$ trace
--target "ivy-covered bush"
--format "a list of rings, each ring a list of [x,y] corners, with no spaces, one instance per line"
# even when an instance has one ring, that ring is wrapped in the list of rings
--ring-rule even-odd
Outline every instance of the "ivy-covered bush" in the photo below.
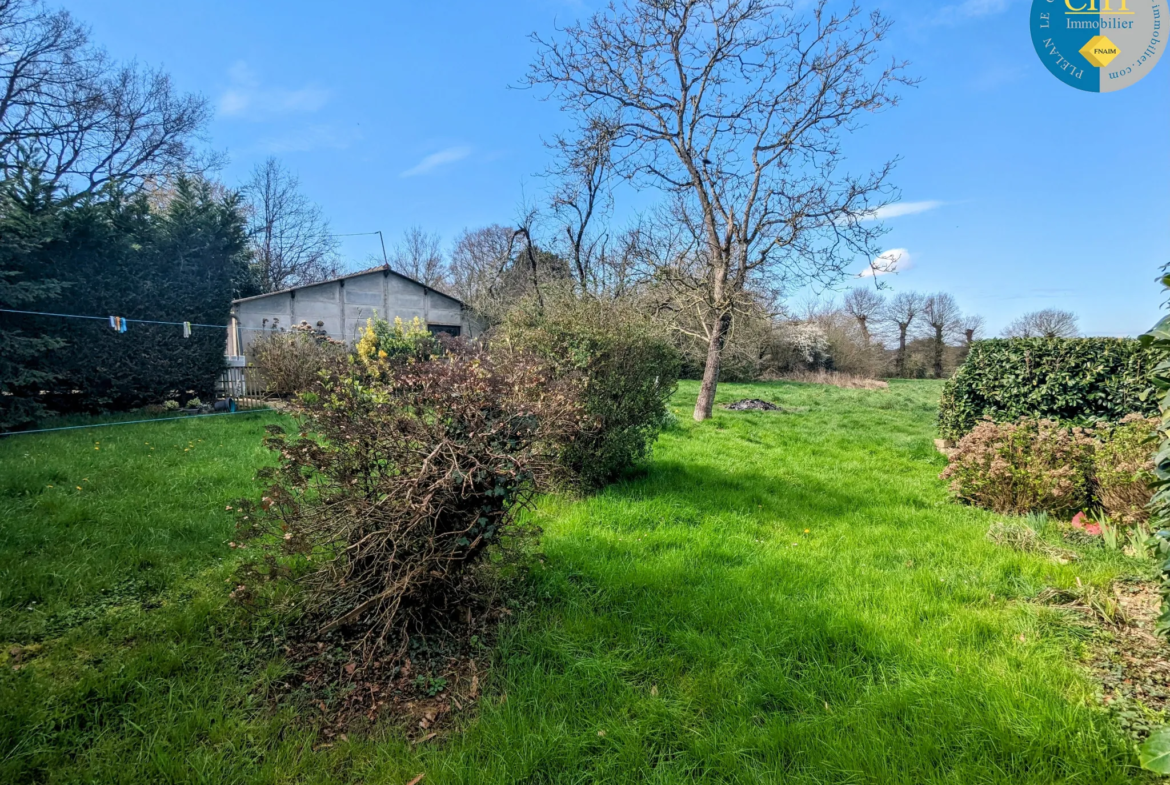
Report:
[[[271,482],[260,507],[242,501],[238,525],[240,538],[257,538],[264,557],[245,566],[233,596],[244,601],[257,596],[257,583],[297,574],[309,620],[323,632],[337,630],[370,655],[384,648],[404,652],[411,618],[425,621],[428,613],[459,608],[455,601],[470,566],[478,562],[491,547],[522,534],[515,512],[558,467],[558,448],[571,442],[581,420],[578,379],[555,376],[539,358],[503,350],[488,353],[481,347],[454,340],[442,355],[420,361],[404,356],[337,362],[293,402],[300,432],[288,434],[279,426],[270,426],[267,445],[281,456],[279,465],[263,473]]]
[[[546,360],[557,377],[584,376],[582,404],[586,418],[582,434],[561,453],[564,467],[586,488],[598,488],[645,456],[668,420],[667,402],[677,386],[680,364],[679,353],[650,322],[619,305],[565,296],[556,301],[514,309],[497,330],[491,345],[529,352]]]
[[[939,428],[942,437],[957,440],[973,429],[981,418],[988,417],[1001,423],[1028,417],[1082,424],[1098,420],[1117,421],[1134,412],[1153,414],[1157,404],[1145,395],[1151,384],[1152,355],[1138,340],[1109,338],[1048,339],[1044,338],[990,339],[974,343],[965,361],[946,384],[940,401]]]

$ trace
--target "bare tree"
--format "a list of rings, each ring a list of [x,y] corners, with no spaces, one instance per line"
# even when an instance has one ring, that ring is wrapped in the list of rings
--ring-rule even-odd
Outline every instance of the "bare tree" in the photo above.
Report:
[[[1056,309],[1045,309],[1024,314],[1009,324],[1004,333],[1005,337],[1018,337],[1070,338],[1078,336],[1078,317],[1073,312]]]
[[[944,357],[947,338],[960,328],[962,315],[959,307],[952,295],[945,293],[934,293],[923,300],[921,313],[926,324],[930,329],[930,338],[932,342],[932,364],[935,378],[942,378],[944,370]]]
[[[392,255],[391,266],[399,272],[433,288],[443,288],[447,282],[447,267],[443,256],[441,237],[436,233],[428,233],[418,226],[412,226],[403,232],[402,238],[396,246]]]
[[[562,30],[555,41],[533,36],[540,49],[528,75],[530,85],[547,85],[584,128],[597,117],[613,118],[614,171],[671,192],[693,219],[703,245],[684,276],[663,272],[699,312],[707,348],[704,375],[694,412],[696,421],[710,417],[720,370],[722,350],[740,294],[755,280],[771,279],[779,284],[838,279],[857,256],[875,257],[880,225],[864,221],[892,195],[886,184],[890,164],[859,178],[840,174],[839,135],[854,128],[860,115],[895,104],[894,85],[906,82],[899,63],[875,67],[878,46],[888,34],[889,23],[877,12],[864,16],[856,5],[833,13],[825,0],[817,0],[806,18],[795,13],[791,4],[769,0],[624,0]]]
[[[611,154],[613,122],[602,118],[589,118],[581,134],[573,138],[559,136],[555,142],[559,163],[552,173],[560,181],[552,199],[553,212],[560,220],[576,284],[583,293],[600,288],[599,267],[604,265],[609,237],[606,231],[595,231],[595,223],[611,205],[609,180],[612,173]]]
[[[41,0],[0,0],[0,159],[6,169],[19,159],[31,159],[44,168],[46,179],[83,193],[113,181],[135,189],[149,180],[188,172],[195,166],[191,142],[211,117],[207,101],[200,96],[177,93],[165,72],[118,64],[89,43],[87,30],[64,11],[49,11]]]
[[[503,278],[512,263],[513,229],[502,225],[496,224],[472,230],[466,228],[457,238],[450,255],[451,291],[471,308],[492,321],[496,321],[501,314],[500,299]]]
[[[961,327],[965,344],[968,348],[976,340],[982,337],[985,326],[985,321],[983,316],[970,314],[963,317]]]
[[[254,169],[251,178],[243,189],[248,211],[248,232],[254,255],[254,264],[262,291],[269,292],[330,279],[340,274],[340,264],[336,254],[337,241],[319,207],[301,193],[298,178],[282,166],[277,159],[271,157]]]
[[[573,280],[570,264],[564,259],[543,249],[533,240],[535,217],[532,212],[520,217],[518,228],[497,225],[462,231],[452,250],[450,269],[454,293],[490,323],[498,323],[520,300],[531,296],[543,304],[543,295],[547,288],[567,288]]]
[[[862,334],[864,344],[868,347],[871,342],[871,329],[884,312],[885,306],[884,297],[874,290],[867,287],[860,287],[849,290],[844,299],[844,310],[855,319]]]
[[[657,244],[659,240],[652,227],[645,220],[640,219],[618,234],[611,246],[599,259],[598,270],[598,293],[612,299],[626,298],[640,294],[652,279],[654,270],[663,267],[657,260],[661,247]]]
[[[897,327],[898,333],[898,347],[895,360],[895,367],[897,376],[904,377],[906,373],[907,345],[907,338],[909,329],[923,309],[924,297],[920,294],[913,292],[900,292],[890,300],[884,312],[886,320]]]

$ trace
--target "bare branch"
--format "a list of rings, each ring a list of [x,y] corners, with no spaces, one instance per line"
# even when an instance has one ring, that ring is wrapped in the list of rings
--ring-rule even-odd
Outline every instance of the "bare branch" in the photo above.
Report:
[[[891,163],[860,176],[841,173],[840,135],[858,128],[862,116],[897,104],[896,87],[910,83],[902,63],[877,64],[878,48],[888,35],[890,23],[877,12],[865,16],[856,5],[835,12],[821,0],[806,14],[797,13],[791,3],[768,0],[622,0],[549,38],[533,37],[540,49],[527,77],[531,86],[545,86],[578,121],[582,140],[596,118],[604,117],[614,173],[673,194],[702,248],[682,272],[674,259],[663,275],[703,293],[703,324],[710,341],[704,379],[695,413],[696,420],[710,417],[723,343],[741,295],[754,285],[780,290],[808,283],[838,281],[858,257],[874,258],[882,226],[862,219],[896,196],[887,182]]]

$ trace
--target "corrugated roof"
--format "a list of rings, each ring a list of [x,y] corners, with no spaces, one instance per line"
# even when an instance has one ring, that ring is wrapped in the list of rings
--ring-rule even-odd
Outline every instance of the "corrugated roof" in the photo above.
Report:
[[[315,286],[323,285],[375,273],[391,274],[416,284],[427,290],[443,296],[456,302],[465,307],[464,303],[455,297],[395,271],[385,265],[379,265],[374,267],[323,281],[288,288],[249,297],[232,300],[233,305],[244,302],[254,301],[259,299],[283,294]]]

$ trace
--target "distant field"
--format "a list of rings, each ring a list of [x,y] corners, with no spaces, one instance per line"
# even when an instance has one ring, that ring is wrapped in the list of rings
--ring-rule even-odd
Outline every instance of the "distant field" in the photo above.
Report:
[[[545,532],[520,611],[502,633],[477,714],[448,736],[411,747],[393,727],[327,745],[288,708],[271,711],[265,691],[286,670],[264,622],[226,603],[232,521],[224,505],[257,490],[252,474],[269,459],[259,444],[267,414],[10,437],[0,447],[0,782],[406,783],[425,771],[424,785],[440,783],[1123,783],[1136,775],[1129,746],[1091,699],[1093,688],[1076,667],[1085,635],[1053,612],[1023,601],[1047,586],[1107,581],[1134,568],[1116,552],[1098,551],[1069,566],[992,545],[983,537],[994,515],[951,504],[937,475],[945,463],[931,445],[939,383],[894,381],[888,390],[850,390],[790,383],[720,386],[720,403],[750,396],[780,403],[787,412],[726,412],[698,426],[689,420],[697,385],[684,382],[673,404],[681,423],[662,437],[644,471],[587,500],[545,497],[534,514]]]

